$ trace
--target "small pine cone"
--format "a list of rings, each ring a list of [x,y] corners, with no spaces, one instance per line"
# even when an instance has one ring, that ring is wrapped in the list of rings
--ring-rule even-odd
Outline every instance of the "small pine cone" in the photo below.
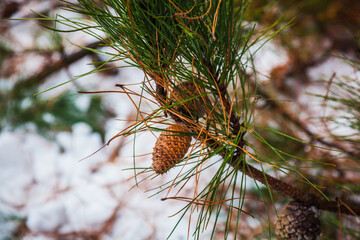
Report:
[[[157,141],[153,150],[153,163],[152,165],[155,172],[159,174],[162,174],[166,172],[183,158],[189,149],[191,140],[191,136],[183,134],[185,133],[189,133],[188,129],[184,126],[176,124],[167,128],[162,132]]]
[[[185,101],[185,103],[178,105],[175,106],[174,109],[179,112],[188,116],[195,116],[193,115],[203,116],[206,112],[202,99],[200,96],[198,98],[186,101],[188,99],[196,96],[203,93],[203,89],[202,89],[198,86],[197,88],[194,83],[188,81],[179,84],[175,87],[173,91],[171,92],[170,97],[174,102],[178,102]]]
[[[320,221],[318,217],[317,210],[313,207],[304,205],[301,203],[296,201],[292,201],[283,207],[279,214],[275,232],[280,239],[293,240],[315,240],[319,238],[320,234]]]

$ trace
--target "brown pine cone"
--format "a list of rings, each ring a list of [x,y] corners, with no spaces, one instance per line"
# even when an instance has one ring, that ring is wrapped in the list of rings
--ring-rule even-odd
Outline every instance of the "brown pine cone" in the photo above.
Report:
[[[152,166],[154,171],[159,174],[162,174],[166,172],[172,167],[180,161],[184,157],[190,146],[191,136],[183,134],[189,133],[189,130],[184,126],[176,124],[167,128],[162,132],[157,141],[153,150],[153,162]]]
[[[320,234],[320,221],[318,217],[317,211],[314,207],[308,206],[296,201],[292,201],[283,207],[279,214],[275,232],[280,239],[293,240],[315,240],[319,238]]]
[[[174,101],[175,103],[184,101],[186,101],[182,104],[177,105],[173,108],[177,111],[187,116],[203,116],[206,112],[205,107],[203,103],[202,97],[200,96],[194,99],[190,100],[187,101],[187,99],[191,98],[203,93],[203,89],[198,86],[197,88],[194,83],[188,81],[178,84],[171,93],[170,95],[170,99]],[[206,97],[205,95],[204,98]]]

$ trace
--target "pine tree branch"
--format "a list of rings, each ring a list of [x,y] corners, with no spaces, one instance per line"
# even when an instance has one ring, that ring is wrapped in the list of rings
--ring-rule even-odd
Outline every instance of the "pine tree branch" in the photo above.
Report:
[[[275,178],[240,160],[240,154],[234,153],[233,159],[230,163],[231,166],[246,174],[246,175],[267,186],[273,190],[281,193],[295,200],[302,202],[307,205],[314,206],[319,209],[334,212],[339,212],[346,214],[357,216],[360,216],[360,205],[356,204],[340,204],[336,201],[330,201],[320,196],[303,191],[280,180]],[[221,88],[220,94],[227,112],[231,116],[230,121],[233,126],[239,126],[239,117],[236,116],[234,112],[230,112],[230,102],[226,98],[226,87],[222,86]],[[306,133],[314,137],[315,135],[308,129],[299,120],[294,118],[286,112],[284,112],[284,116],[293,121],[297,126],[302,128]],[[332,146],[344,151],[341,146],[327,142],[322,139],[316,139],[320,142],[328,146]],[[239,148],[242,149],[244,144],[242,140],[243,134],[239,143]],[[234,128],[234,135],[236,136],[240,130],[240,126],[238,130]],[[275,102],[269,102],[278,108],[280,106]],[[221,156],[225,159],[225,151]],[[260,94],[265,92],[259,91],[259,86],[257,89]],[[346,153],[353,154],[348,152]]]
[[[210,82],[216,84],[217,96],[225,113],[229,117],[233,136],[239,136],[234,144],[237,145],[237,149],[231,157],[229,158],[225,149],[219,154],[228,164],[271,189],[279,192],[289,197],[309,205],[315,206],[319,209],[338,212],[340,205],[340,212],[353,215],[360,215],[360,206],[354,204],[342,205],[335,201],[329,201],[322,197],[305,192],[265,173],[246,163],[243,159],[243,154],[246,154],[242,150],[245,144],[243,137],[246,132],[240,122],[240,118],[231,108],[231,102],[227,88],[227,83],[220,81],[219,71],[227,71],[225,65],[218,62],[213,66],[208,55],[204,54],[206,57],[204,62],[199,58],[199,54],[200,46],[214,48],[217,55],[224,56],[228,64],[233,65],[238,63],[235,61],[229,61],[229,50],[237,45],[230,44],[241,39],[233,39],[228,32],[232,28],[219,27],[218,38],[216,44],[207,46],[205,38],[199,32],[192,28],[184,24],[180,21],[174,22],[174,18],[167,18],[167,22],[161,18],[152,18],[152,16],[166,16],[172,13],[162,11],[167,8],[160,4],[150,8],[141,1],[136,3],[130,10],[129,2],[122,1],[127,8],[120,8],[115,4],[109,5],[123,15],[129,14],[129,18],[122,18],[123,21],[131,22],[131,24],[117,21],[112,21],[108,18],[104,18],[97,11],[108,14],[100,8],[95,9],[94,13],[92,2],[83,1],[82,7],[91,13],[92,17],[115,39],[124,35],[118,43],[128,51],[130,56],[137,56],[133,60],[139,64],[142,69],[146,65],[150,68],[143,73],[155,72],[149,76],[157,83],[155,97],[160,105],[166,105],[165,99],[166,93],[163,82],[170,81],[166,76],[168,74],[166,70],[168,66],[155,65],[165,59],[167,64],[171,64],[175,60],[172,58],[167,58],[175,53],[187,55],[184,59],[190,64],[192,59],[198,61],[196,68],[201,64],[205,64],[210,75],[206,74],[212,78]],[[318,141],[324,144],[330,144],[321,139],[317,139],[314,134],[299,121],[293,118],[289,114],[285,114],[285,116],[308,134]],[[177,122],[181,122],[189,127],[189,129],[194,129],[191,121],[187,122],[176,116],[169,111],[169,115]],[[211,139],[204,142],[211,148],[220,148],[222,143]],[[175,44],[180,39],[179,35],[173,34],[173,32],[180,23],[179,34],[186,34],[181,39],[181,43],[185,45],[181,48]],[[129,27],[116,28],[117,31],[113,31],[113,26],[117,26],[121,23]],[[222,22],[223,26],[229,25],[228,19],[224,18]],[[204,36],[208,36],[208,29],[202,29]],[[233,15],[226,14],[231,12],[224,11],[224,17]],[[212,22],[216,18],[214,13],[213,18],[207,19]],[[168,51],[172,49],[171,54],[167,54],[163,51]],[[273,102],[268,102],[275,107],[279,107]],[[191,43],[187,42],[190,38],[194,38]],[[213,26],[222,26],[219,22]],[[150,37],[149,32],[153,35],[157,38]],[[189,21],[187,23],[196,23],[196,21]],[[238,56],[238,52],[234,51],[234,55]],[[227,51],[222,51],[225,45]],[[188,10],[190,5],[183,8]],[[147,61],[146,64],[140,63],[142,61]],[[188,55],[187,51],[194,52]],[[175,71],[170,74],[177,74]],[[167,45],[162,45],[164,41]],[[197,45],[199,49],[194,49]],[[196,41],[197,36],[200,40]],[[224,46],[220,47],[221,42]],[[155,77],[155,73],[159,75]],[[223,79],[227,78],[223,75]],[[168,106],[163,106],[167,109]]]
[[[244,173],[248,176],[269,187],[273,190],[283,194],[286,196],[310,206],[315,206],[317,209],[322,210],[330,211],[335,213],[340,211],[341,213],[356,216],[360,216],[360,204],[350,203],[349,204],[345,203],[341,204],[337,201],[329,201],[324,198],[320,196],[303,191],[282,181],[271,176],[242,161],[240,164],[235,164],[239,161],[239,157],[230,164],[235,168]]]
[[[334,212],[339,212],[350,215],[360,216],[360,205],[353,203],[344,203],[337,201],[330,201],[320,196],[303,191],[263,172],[240,159],[241,155],[245,152],[236,151],[228,162],[234,168],[244,173],[248,176],[263,184],[273,190],[293,199],[310,206],[314,206],[318,209]],[[221,85],[217,79],[215,79],[219,86],[219,97],[223,103],[225,110],[230,116],[230,121],[234,129],[233,133],[236,137],[241,129],[240,119],[235,112],[230,112],[230,103],[226,96],[227,96],[227,92],[226,87]],[[220,143],[212,139],[207,139],[205,143],[213,148],[219,147]],[[243,149],[244,143],[243,139],[244,134],[242,134],[239,140],[237,149]],[[178,118],[174,118],[172,114],[169,115],[176,121],[189,126],[189,122],[185,122]],[[220,155],[226,160],[226,149]],[[297,123],[302,126],[300,122]],[[209,69],[211,69],[210,65]]]
[[[270,189],[280,193],[288,197],[303,203],[306,205],[313,206],[320,210],[324,210],[336,213],[340,211],[341,213],[356,216],[360,216],[360,205],[355,203],[341,203],[338,201],[330,201],[320,196],[311,193],[305,192],[280,180],[269,175],[247,163],[241,160],[240,156],[245,153],[236,152],[228,162],[231,166],[250,177],[270,188]],[[207,139],[206,144],[212,148],[216,148],[219,147],[220,143],[212,139]],[[174,118],[175,121],[187,125],[191,128],[188,122],[185,122],[178,118]],[[220,154],[223,159],[226,159],[226,151]],[[242,148],[244,143],[240,140],[239,148]],[[172,118],[173,116],[171,113],[170,115]]]

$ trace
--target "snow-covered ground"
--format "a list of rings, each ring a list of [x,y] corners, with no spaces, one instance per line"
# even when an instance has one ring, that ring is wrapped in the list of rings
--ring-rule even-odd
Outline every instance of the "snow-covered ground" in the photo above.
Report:
[[[161,195],[149,198],[145,191],[149,185],[143,184],[129,191],[136,182],[127,179],[134,173],[122,169],[131,167],[133,159],[121,157],[114,163],[108,161],[110,151],[106,149],[92,157],[79,162],[87,154],[101,147],[101,141],[99,136],[91,132],[90,128],[84,124],[73,125],[73,133],[59,133],[57,138],[64,148],[61,152],[58,143],[48,141],[32,133],[25,133],[20,130],[15,132],[3,132],[0,136],[0,178],[1,182],[0,193],[1,209],[5,211],[13,210],[14,214],[27,217],[26,223],[32,233],[27,239],[53,239],[52,233],[91,232],[100,232],[109,219],[115,214],[116,220],[112,221],[112,231],[105,234],[110,239],[165,239],[176,222],[176,218],[167,217],[182,205],[169,201],[160,201]],[[187,223],[185,222],[176,230],[174,239],[186,239]],[[141,150],[150,152],[151,144],[141,143],[146,146]],[[150,159],[146,158],[142,162],[146,167],[151,164]],[[132,148],[132,144],[128,144],[128,148]],[[141,144],[140,138],[137,143]]]

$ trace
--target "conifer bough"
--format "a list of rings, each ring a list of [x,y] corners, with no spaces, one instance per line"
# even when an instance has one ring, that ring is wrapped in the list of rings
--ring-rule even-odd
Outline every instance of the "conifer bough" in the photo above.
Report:
[[[119,56],[133,60],[132,64],[143,70],[146,76],[151,78],[159,89],[169,86],[171,82],[178,82],[195,81],[196,85],[206,88],[206,92],[211,94],[212,98],[218,101],[208,122],[211,135],[206,143],[211,143],[210,149],[217,148],[213,152],[222,156],[225,161],[235,168],[262,183],[266,186],[291,198],[309,205],[315,206],[319,209],[354,215],[360,215],[360,205],[350,203],[340,204],[336,201],[330,201],[324,197],[305,192],[265,173],[249,164],[246,160],[244,151],[246,146],[243,137],[248,132],[246,128],[252,124],[252,97],[247,76],[244,72],[246,65],[243,60],[248,49],[257,42],[251,42],[252,30],[246,30],[241,24],[249,1],[239,1],[238,8],[234,8],[236,2],[215,0],[207,1],[180,0],[174,1],[153,1],[103,0],[100,5],[93,0],[78,0],[79,5],[70,3],[70,10],[91,16],[95,23],[111,39],[104,42],[118,50]],[[152,89],[149,79],[144,82],[147,89],[156,99],[160,96]],[[187,125],[196,124],[174,119],[178,123],[183,123],[189,127],[196,136],[200,132],[194,132],[192,127]],[[159,104],[166,110],[166,101],[159,100]],[[230,95],[229,88],[233,88],[235,93],[239,90],[239,94]],[[79,30],[87,30],[94,26],[75,28]],[[222,143],[213,139],[225,139]],[[197,196],[200,198],[211,194],[204,194]],[[160,150],[156,150],[156,156],[160,154]],[[172,163],[180,160],[175,158]],[[217,188],[209,187],[210,191]],[[166,166],[163,170],[169,170]]]
[[[340,204],[317,195],[305,192],[279,179],[273,177],[249,164],[247,155],[261,163],[261,155],[250,155],[248,151],[251,147],[244,139],[245,134],[252,132],[247,128],[252,128],[255,101],[251,100],[255,95],[250,87],[246,69],[248,61],[243,62],[250,47],[264,36],[251,41],[254,29],[245,29],[243,22],[249,1],[227,1],[215,0],[205,1],[183,0],[161,1],[129,0],[102,0],[100,5],[96,0],[78,0],[79,5],[73,4],[70,9],[91,17],[96,23],[96,28],[103,31],[109,38],[105,43],[118,51],[120,56],[114,56],[114,60],[119,59],[131,59],[131,64],[141,69],[145,75],[143,90],[151,94],[160,107],[152,114],[145,116],[139,111],[141,118],[137,123],[137,127],[145,126],[150,129],[148,122],[160,122],[153,116],[159,116],[159,112],[169,110],[171,116],[176,123],[165,130],[157,140],[153,153],[153,168],[156,173],[162,174],[181,161],[190,147],[191,135],[204,139],[204,149],[208,153],[201,156],[200,164],[216,155],[220,155],[226,164],[222,164],[202,192],[196,190],[197,194],[184,211],[190,210],[192,204],[198,201],[215,202],[221,189],[226,189],[222,197],[230,196],[245,200],[243,180],[239,181],[239,171],[260,182],[270,189],[310,206],[315,206],[319,209],[355,215],[360,214],[360,206],[351,204]],[[212,213],[220,214],[222,204],[211,205],[203,204],[193,237],[199,238],[200,231],[206,228]],[[202,116],[196,104],[203,103],[202,87],[214,102],[202,105],[207,112],[207,117],[197,122],[189,115]],[[184,178],[173,180],[178,184],[182,181],[186,183],[188,178],[197,174],[197,165],[190,169]],[[95,26],[79,25],[76,29],[89,32]],[[226,234],[233,228],[232,221],[227,221]],[[173,92],[169,102],[167,91],[172,87]],[[195,88],[181,85],[193,81]],[[134,133],[133,128],[129,127],[124,135]],[[235,184],[240,184],[240,197],[236,191]],[[240,209],[244,200],[240,200],[235,207]],[[238,215],[235,230],[239,222]],[[183,92],[179,95],[176,91]]]

